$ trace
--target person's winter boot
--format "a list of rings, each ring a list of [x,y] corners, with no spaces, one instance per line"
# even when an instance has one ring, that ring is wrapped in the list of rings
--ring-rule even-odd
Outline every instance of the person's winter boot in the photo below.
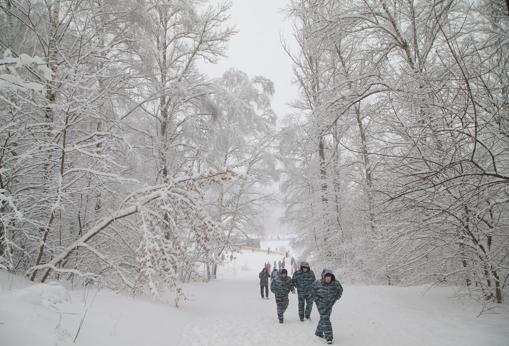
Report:
[[[332,342],[333,344],[332,339],[328,339],[327,342],[327,344],[332,344]]]
[[[317,337],[324,338],[323,334],[320,334],[315,332],[315,334]]]
[[[303,322],[304,322],[304,318],[300,318],[300,321]]]
[[[283,323],[283,319],[279,319],[279,323],[283,324],[281,323]]]

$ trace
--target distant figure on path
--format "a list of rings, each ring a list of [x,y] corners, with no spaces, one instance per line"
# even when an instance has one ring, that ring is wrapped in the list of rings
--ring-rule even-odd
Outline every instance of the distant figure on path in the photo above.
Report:
[[[267,273],[271,274],[269,273],[271,273],[271,266],[270,262],[266,262],[265,265],[265,269],[266,267]]]
[[[310,317],[313,305],[312,290],[313,285],[316,280],[314,272],[311,270],[308,262],[301,262],[300,270],[296,271],[293,276],[292,280],[294,285],[297,290],[298,296],[298,310],[300,321],[304,321],[304,318],[309,319]]]
[[[288,293],[289,295],[290,291],[295,294],[295,290],[291,278],[289,277],[286,269],[282,269],[280,275],[276,279],[272,281],[271,286],[271,291],[274,293],[277,307],[277,313],[280,324],[284,322],[283,316],[288,306],[289,302]]]
[[[274,267],[274,268],[271,274],[271,280],[272,280],[276,279],[279,274],[278,270]]]
[[[312,287],[312,298],[316,304],[320,317],[315,333],[315,335],[321,338],[325,338],[328,344],[332,344],[333,336],[332,326],[330,320],[330,313],[331,315],[333,305],[341,298],[343,291],[341,284],[336,280],[334,274],[329,270],[325,269],[322,273],[322,278],[314,283]]]
[[[260,284],[260,288],[261,298],[264,299],[269,299],[268,285],[269,275],[269,274],[266,267],[266,265],[259,274]],[[264,294],[264,290],[265,292],[265,297]]]

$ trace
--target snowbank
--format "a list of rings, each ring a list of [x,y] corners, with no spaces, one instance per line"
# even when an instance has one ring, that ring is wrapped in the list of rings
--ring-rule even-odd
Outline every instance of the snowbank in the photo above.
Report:
[[[59,304],[65,303],[70,301],[70,296],[67,291],[64,287],[57,283],[51,283],[47,284],[37,284],[19,290],[13,291],[12,295],[14,299],[17,299],[21,301],[30,303],[36,305],[41,305],[47,307],[55,307]]]
[[[59,340],[69,339],[69,333],[61,326],[71,298],[67,290],[62,286],[56,283],[44,284],[32,284],[27,280],[2,272],[0,276],[0,285],[1,289],[0,298],[0,340],[2,345],[17,345],[21,346],[28,345],[57,345]]]
[[[69,291],[57,284],[33,285],[25,280],[4,274],[0,275],[0,346],[53,346],[57,345],[108,346],[145,345],[149,346],[230,345],[262,345],[295,346],[322,345],[324,341],[313,336],[319,316],[314,308],[311,321],[299,322],[297,314],[297,300],[295,295],[290,295],[290,305],[285,315],[285,324],[281,325],[277,322],[274,300],[262,300],[259,294],[258,273],[265,262],[279,259],[280,255],[269,255],[265,252],[247,251],[237,256],[236,260],[220,270],[218,280],[210,283],[195,283],[184,286],[187,299],[182,309],[178,310],[171,305],[160,304],[147,298],[135,298],[107,290]],[[477,317],[480,307],[469,300],[453,298],[455,291],[450,288],[438,288],[428,291],[423,287],[404,288],[380,286],[357,286],[345,285],[343,298],[337,303],[331,316],[337,345],[360,346],[505,346],[509,345],[509,311],[504,307],[495,314],[487,314]],[[72,343],[79,330],[76,343]]]

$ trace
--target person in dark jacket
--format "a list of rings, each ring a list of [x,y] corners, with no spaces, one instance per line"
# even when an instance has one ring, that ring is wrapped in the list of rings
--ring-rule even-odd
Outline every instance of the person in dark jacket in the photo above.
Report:
[[[289,277],[286,269],[282,269],[280,274],[271,283],[271,291],[274,293],[277,306],[277,312],[278,318],[280,323],[283,323],[283,315],[287,308],[289,303],[289,299],[288,296],[289,292],[296,293],[291,278]]]
[[[311,270],[308,262],[302,262],[299,270],[294,273],[292,280],[294,285],[297,290],[298,298],[298,311],[300,320],[304,322],[304,318],[309,319],[311,314],[313,303],[312,294],[311,289],[316,279],[313,271]]]
[[[269,275],[268,270],[267,272],[267,267],[264,267],[260,273],[259,272],[260,286],[260,291],[262,299],[267,298],[265,299],[269,299],[268,285]],[[264,294],[264,290],[265,292],[265,297]]]
[[[341,298],[343,291],[341,284],[336,280],[334,274],[329,270],[324,270],[322,273],[322,278],[314,282],[312,286],[312,297],[316,305],[320,315],[320,319],[315,334],[321,338],[325,338],[328,344],[332,344],[333,335],[332,326],[330,320],[330,313],[331,315],[333,305]]]

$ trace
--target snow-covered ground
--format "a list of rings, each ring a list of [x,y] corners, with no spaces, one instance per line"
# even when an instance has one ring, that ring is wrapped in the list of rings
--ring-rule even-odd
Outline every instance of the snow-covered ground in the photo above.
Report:
[[[297,315],[297,298],[292,294],[284,325],[277,323],[275,300],[262,300],[260,296],[257,275],[264,263],[280,259],[279,255],[269,255],[265,252],[249,250],[238,256],[235,261],[223,268],[217,281],[209,283],[194,283],[185,287],[188,300],[180,310],[168,305],[141,298],[136,298],[106,290],[70,291],[57,284],[33,285],[23,279],[0,272],[0,346],[40,346],[71,345],[82,320],[81,330],[74,345],[115,346],[140,345],[152,346],[191,345],[323,345],[323,341],[313,335],[319,315],[313,310],[312,321],[300,322]],[[451,299],[454,290],[446,288],[436,288],[425,293],[424,287],[405,288],[345,285],[344,297],[336,304],[331,318],[335,335],[335,344],[353,346],[379,345],[468,346],[509,345],[509,312],[504,308],[496,314],[485,314],[478,318],[479,307],[468,300]]]

